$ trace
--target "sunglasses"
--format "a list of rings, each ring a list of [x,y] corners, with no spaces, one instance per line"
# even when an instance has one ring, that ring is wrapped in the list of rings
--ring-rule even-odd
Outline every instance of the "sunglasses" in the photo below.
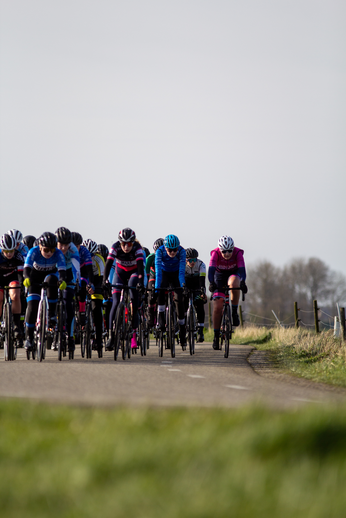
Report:
[[[174,248],[168,248],[166,249],[170,251],[168,252],[177,252],[178,251],[178,247]]]
[[[221,252],[221,253],[226,254],[226,253],[230,253],[230,254],[234,251],[232,250],[224,250],[222,251]]]
[[[197,260],[197,258],[190,258],[186,260],[189,262],[196,262]]]
[[[4,250],[2,251],[6,254],[10,254],[15,252],[15,249],[11,249],[13,250]]]
[[[44,247],[43,246],[42,251],[47,254],[50,253],[54,254],[53,253],[55,252],[56,248]]]

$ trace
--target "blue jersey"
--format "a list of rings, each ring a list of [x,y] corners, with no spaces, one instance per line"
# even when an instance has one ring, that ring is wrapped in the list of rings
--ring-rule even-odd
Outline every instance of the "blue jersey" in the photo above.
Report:
[[[64,256],[66,263],[66,270],[72,270],[73,279],[71,282],[75,283],[80,281],[80,257],[79,252],[76,246],[71,242],[67,251],[64,255]],[[71,275],[68,277],[71,278]]]
[[[29,249],[25,244],[21,242],[19,245],[18,250],[25,259],[29,251]]]
[[[183,247],[179,246],[177,254],[171,258],[167,253],[166,249],[164,245],[160,246],[155,253],[155,271],[156,275],[155,280],[155,288],[160,288],[162,279],[162,271],[171,272],[179,271],[179,280],[181,287],[185,282],[186,251]]]
[[[59,249],[56,249],[53,255],[48,259],[46,259],[42,256],[39,245],[31,249],[25,259],[24,268],[28,267],[35,270],[48,274],[57,270],[60,271],[66,271],[66,264],[65,260],[64,255]]]

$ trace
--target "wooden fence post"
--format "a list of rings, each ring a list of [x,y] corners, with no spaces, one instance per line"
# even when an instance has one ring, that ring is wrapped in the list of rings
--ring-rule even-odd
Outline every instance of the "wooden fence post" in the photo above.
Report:
[[[243,320],[242,307],[243,306],[239,305],[239,313],[240,325],[242,329],[243,327]]]
[[[314,318],[315,322],[315,332],[318,333],[319,333],[319,328],[318,311],[319,309],[317,305],[317,300],[314,300],[313,303]]]
[[[345,308],[341,307],[343,308],[340,308],[340,322],[341,338],[343,342],[344,342],[346,338],[345,331]]]
[[[298,330],[299,326],[299,323],[300,319],[298,317],[298,310],[299,312],[298,303],[296,302],[294,302],[294,310],[295,322],[295,326]]]

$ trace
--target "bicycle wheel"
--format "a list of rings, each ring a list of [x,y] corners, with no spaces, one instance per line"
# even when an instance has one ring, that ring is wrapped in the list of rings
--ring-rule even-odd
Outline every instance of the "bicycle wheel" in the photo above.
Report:
[[[47,322],[46,320],[47,316],[47,311],[46,300],[42,299],[39,310],[40,311],[39,316],[39,322],[36,326],[36,333],[37,355],[37,361],[42,362],[43,358],[44,360],[45,352],[46,328]]]
[[[159,350],[159,356],[162,357],[163,357],[163,351],[166,347],[165,338],[165,336],[161,329],[159,332],[158,340]]]
[[[123,360],[124,358],[124,340],[125,318],[125,314],[124,307],[123,303],[120,303],[117,309],[115,323],[114,325],[115,329],[114,331],[115,333],[114,360],[117,361],[120,349],[121,348]]]
[[[89,359],[92,357],[92,353],[91,332],[91,311],[90,304],[88,303],[86,304],[85,321],[85,342],[86,354],[86,358]]]
[[[82,329],[80,333],[80,339],[81,353],[81,357],[84,358],[85,356],[86,345],[85,334],[85,329]]]
[[[173,359],[175,356],[175,329],[174,312],[173,305],[171,297],[170,297],[169,301],[168,310],[168,339],[170,344],[171,356]]]
[[[4,351],[4,357],[5,361],[12,361],[14,358],[14,345],[13,340],[12,317],[12,313],[11,308],[9,303],[6,303],[4,307],[5,332]]]
[[[230,314],[230,310],[228,305],[227,310],[227,311],[225,315],[224,325],[225,341],[225,350],[224,357],[227,358],[228,358],[229,354],[229,350],[230,330],[231,325]]]
[[[138,328],[137,345],[139,341],[141,356],[144,356],[144,316],[142,312],[143,311],[140,311],[138,317],[138,324],[139,322]]]
[[[193,309],[189,307],[187,316],[188,334],[189,347],[190,355],[193,355],[195,350],[195,315]]]
[[[65,356],[66,352],[66,344],[64,328],[64,311],[63,302],[59,300],[57,309],[58,325],[57,339],[58,349],[58,360],[62,362],[62,357]]]

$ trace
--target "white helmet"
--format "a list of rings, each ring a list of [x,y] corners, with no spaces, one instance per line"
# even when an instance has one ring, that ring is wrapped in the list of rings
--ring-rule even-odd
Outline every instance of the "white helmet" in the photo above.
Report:
[[[12,229],[8,231],[7,234],[12,236],[16,241],[18,243],[22,242],[23,236],[20,230]]]
[[[15,238],[11,235],[8,233],[7,233],[3,235],[0,240],[0,246],[1,250],[10,251],[15,249],[17,244],[17,242]]]
[[[232,252],[234,248],[234,243],[233,239],[229,236],[221,236],[218,242],[218,246],[221,251],[228,251]]]

